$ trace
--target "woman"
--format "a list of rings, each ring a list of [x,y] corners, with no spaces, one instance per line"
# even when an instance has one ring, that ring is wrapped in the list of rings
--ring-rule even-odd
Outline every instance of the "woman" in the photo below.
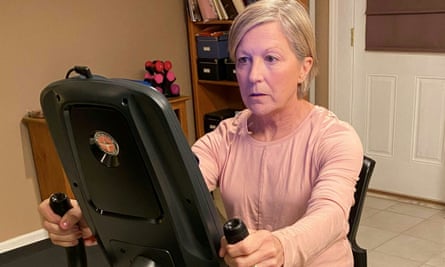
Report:
[[[228,217],[241,217],[253,233],[244,241],[234,245],[227,245],[224,240],[220,254],[230,266],[328,266],[353,266],[351,247],[347,239],[349,210],[353,203],[353,195],[363,156],[361,143],[354,130],[347,124],[338,120],[335,115],[323,108],[315,106],[304,99],[310,81],[316,73],[316,57],[314,36],[310,20],[304,7],[293,0],[262,0],[250,5],[234,21],[229,34],[229,51],[236,64],[236,72],[242,99],[247,108],[234,118],[223,121],[216,130],[197,141],[192,148],[200,161],[200,167],[210,191],[219,186]]]
[[[313,30],[305,8],[294,0],[261,0],[248,6],[234,21],[229,34],[229,50],[236,63],[236,72],[242,98],[246,108],[235,117],[224,121],[212,132],[202,137],[191,148],[199,159],[200,168],[210,191],[219,187],[228,217],[241,217],[248,227],[251,235],[238,243],[230,245],[222,237],[220,255],[229,266],[327,266],[332,267],[353,266],[352,252],[347,237],[349,212],[354,200],[353,195],[363,156],[362,146],[357,135],[350,125],[341,121],[332,113],[305,100],[309,83],[315,75],[317,65]],[[76,207],[61,219],[52,213],[46,199],[39,208],[44,220],[43,224],[55,244],[66,246],[75,244],[77,238],[90,236],[92,231],[81,221],[82,215],[80,209]],[[80,228],[71,226],[80,220]]]

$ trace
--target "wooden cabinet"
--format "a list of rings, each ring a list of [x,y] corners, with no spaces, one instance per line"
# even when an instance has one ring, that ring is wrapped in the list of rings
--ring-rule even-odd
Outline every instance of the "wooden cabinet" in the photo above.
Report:
[[[28,115],[23,118],[23,123],[27,126],[30,138],[37,179],[39,187],[40,195],[42,200],[48,198],[53,192],[65,192],[72,199],[74,196],[66,176],[52,139],[50,135],[46,121],[43,117],[39,116]],[[169,101],[173,109],[177,116],[182,129],[187,138],[188,130],[186,108],[186,102],[190,99],[189,95],[169,98]]]
[[[179,96],[177,97],[173,97],[169,98],[169,102],[172,107],[173,110],[178,118],[180,124],[185,136],[188,137],[188,128],[187,117],[186,106],[186,102],[192,98],[189,96]]]
[[[191,66],[191,76],[193,97],[194,113],[196,137],[198,138],[204,134],[204,115],[207,113],[227,108],[240,109],[244,107],[240,96],[237,82],[229,81],[215,81],[199,80],[198,75],[198,70],[197,59],[198,61],[196,34],[204,30],[205,28],[217,26],[220,30],[228,30],[232,22],[231,20],[225,21],[218,20],[206,22],[192,22],[188,16],[187,23],[188,33],[189,51]],[[307,6],[309,1],[310,0],[299,0]]]
[[[27,126],[29,134],[37,179],[39,187],[40,195],[42,200],[48,198],[52,193],[59,192],[65,192],[71,198],[73,198],[73,194],[70,186],[59,158],[52,139],[50,135],[46,121],[43,117],[33,117],[27,116],[23,118],[23,123]]]

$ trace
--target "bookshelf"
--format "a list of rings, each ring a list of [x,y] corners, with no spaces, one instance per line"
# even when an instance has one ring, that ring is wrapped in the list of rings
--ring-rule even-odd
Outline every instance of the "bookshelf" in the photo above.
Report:
[[[208,113],[227,108],[240,109],[244,108],[239,91],[237,82],[231,81],[216,81],[200,80],[198,77],[198,67],[197,63],[198,57],[196,48],[197,44],[196,37],[195,39],[196,34],[209,27],[217,26],[222,30],[229,30],[232,20],[214,20],[203,22],[204,21],[193,22],[188,15],[187,18],[187,23],[189,50],[193,101],[196,139],[205,134],[204,127],[204,115]],[[298,0],[307,6],[309,1],[310,0]]]

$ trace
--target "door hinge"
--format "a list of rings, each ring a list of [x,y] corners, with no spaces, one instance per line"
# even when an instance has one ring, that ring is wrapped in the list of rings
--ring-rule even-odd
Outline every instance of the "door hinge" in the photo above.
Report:
[[[351,28],[350,31],[350,46],[353,47],[354,47],[354,28]]]

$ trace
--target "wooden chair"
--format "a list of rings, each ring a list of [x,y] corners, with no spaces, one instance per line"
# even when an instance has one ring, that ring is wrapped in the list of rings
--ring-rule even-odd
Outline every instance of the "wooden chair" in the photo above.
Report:
[[[364,155],[363,163],[361,171],[359,175],[359,179],[356,186],[356,191],[354,195],[355,200],[355,204],[351,209],[349,219],[350,230],[348,234],[348,239],[350,240],[353,252],[354,260],[354,267],[367,267],[367,253],[366,249],[362,248],[357,244],[356,237],[357,232],[359,225],[364,202],[370,179],[372,175],[376,162],[372,159]]]

